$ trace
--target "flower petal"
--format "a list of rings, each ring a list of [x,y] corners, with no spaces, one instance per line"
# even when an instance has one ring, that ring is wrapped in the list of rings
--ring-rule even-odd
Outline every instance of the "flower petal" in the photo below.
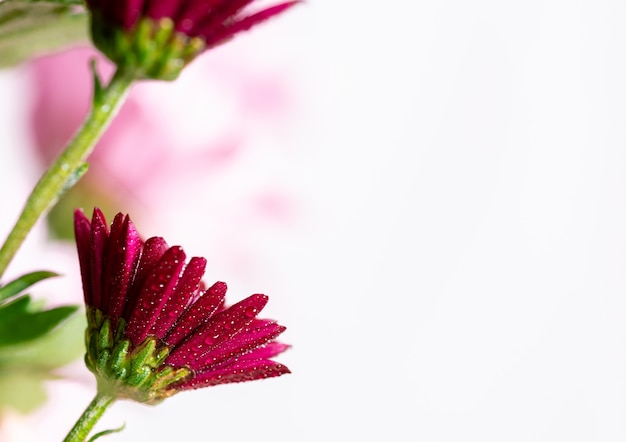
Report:
[[[223,23],[236,14],[242,9],[255,0],[219,0],[211,2],[214,3],[211,8],[203,12],[200,8],[201,2],[195,2],[187,6],[181,15],[176,30],[192,36],[197,36],[201,34],[203,29],[219,27],[217,28],[223,28]],[[186,19],[193,19],[190,27],[182,22]]]
[[[118,213],[115,217],[111,225],[109,236],[103,255],[102,301],[101,302],[102,310],[108,314],[111,295],[111,287],[112,281],[119,265],[119,251],[122,234],[122,229],[124,222],[124,214]]]
[[[245,355],[253,351],[267,343],[282,333],[287,328],[274,322],[272,322],[252,329],[246,328],[229,340],[214,348],[204,355],[196,358],[193,362],[188,365],[191,369],[202,371],[216,365],[221,364],[232,359]]]
[[[110,279],[107,283],[109,287],[107,291],[110,297],[108,309],[109,315],[113,318],[117,318],[122,317],[137,265],[143,244],[132,222],[127,215],[124,219],[123,223],[120,228],[120,233],[118,237],[116,234],[116,243],[112,242],[113,236],[113,229],[116,225],[112,227],[111,239],[109,243],[111,256],[106,260],[109,263],[108,272]]]
[[[145,15],[150,18],[154,20],[159,20],[163,18],[168,18],[175,19],[179,13],[181,5],[186,0],[162,0],[160,1],[149,1],[146,7]]]
[[[301,1],[295,0],[276,5],[263,10],[251,15],[240,18],[225,17],[218,21],[212,16],[208,17],[207,20],[198,26],[198,35],[205,39],[207,46],[214,46],[230,38],[240,32],[249,30],[256,25],[265,21],[272,17],[280,14]]]
[[[164,305],[173,292],[175,287],[179,280],[186,256],[181,247],[175,246],[167,250],[144,283],[129,318],[126,330],[126,334],[134,345],[138,345],[145,339],[157,320]]]
[[[206,353],[231,338],[251,322],[268,301],[268,297],[260,294],[255,294],[234,305],[210,318],[208,322],[194,330],[192,335],[176,347],[168,357],[165,362],[176,367],[189,366],[194,363],[198,356]]]
[[[275,341],[272,341],[263,346],[261,346],[245,356],[245,359],[268,359],[277,356],[292,347],[290,345]]]
[[[159,316],[159,321],[155,322],[150,333],[151,334],[163,339],[168,332],[190,303],[199,288],[201,279],[204,273],[207,261],[203,258],[193,257],[186,267],[173,293],[166,302],[163,307]]]
[[[193,32],[197,27],[198,23],[205,19],[206,16],[215,14],[224,2],[220,0],[193,0],[184,3],[175,18],[176,25],[175,30],[183,33],[192,37],[198,34]],[[231,3],[232,1],[226,2]]]
[[[103,214],[99,209],[95,208],[93,213],[91,225],[91,258],[92,298],[93,304],[91,306],[102,310],[104,301],[103,296],[103,282],[105,261],[104,259],[106,246],[109,237],[109,233],[105,218]]]
[[[87,218],[81,210],[76,210],[74,214],[74,229],[81,274],[84,296],[84,298],[86,305],[93,305],[93,295],[91,283],[92,279],[91,264],[91,224]]]
[[[106,18],[122,26],[123,28],[128,29],[132,28],[140,17],[144,7],[145,0],[103,0],[101,3],[101,8]]]
[[[150,237],[145,243],[138,263],[134,280],[127,299],[124,318],[128,319],[135,306],[137,299],[146,279],[152,271],[169,247],[163,238],[159,237]]]
[[[189,306],[170,331],[164,340],[168,345],[175,346],[193,332],[200,325],[209,321],[212,316],[223,304],[227,288],[226,284],[222,282],[217,282],[212,286],[200,297]]]
[[[198,373],[189,380],[174,386],[175,390],[186,390],[218,385],[221,384],[242,382],[268,378],[290,373],[290,370],[284,365],[273,361],[263,360],[255,360],[251,361],[243,361],[232,364],[218,370]]]

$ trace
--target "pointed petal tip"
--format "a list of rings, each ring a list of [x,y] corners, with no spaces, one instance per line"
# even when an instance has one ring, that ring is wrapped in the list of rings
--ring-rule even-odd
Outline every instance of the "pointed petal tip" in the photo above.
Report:
[[[74,211],[74,216],[75,218],[80,217],[86,217],[82,208],[75,208]]]
[[[205,266],[206,268],[207,262],[206,258],[202,257],[192,257],[190,261],[194,261],[197,263],[195,264],[204,268]]]
[[[250,297],[255,303],[259,311],[264,308],[267,304],[269,300],[268,296],[264,294],[255,294]]]
[[[267,303],[269,299],[269,298],[267,295],[263,294],[254,294],[250,297],[261,302]]]
[[[89,220],[85,215],[82,209],[75,209],[74,214],[74,225],[75,231],[81,227],[85,227],[89,231],[91,227],[91,224]]]
[[[223,295],[226,293],[227,289],[227,285],[226,283],[221,281],[216,281],[207,291],[210,293],[214,295]]]
[[[171,252],[170,253],[178,254],[183,253],[184,255],[184,251],[182,247],[178,245],[174,245],[176,246],[171,246],[170,249]]]
[[[94,207],[92,214],[92,220],[96,218],[98,218],[104,220],[105,220],[105,217],[103,213],[100,208],[96,207]]]

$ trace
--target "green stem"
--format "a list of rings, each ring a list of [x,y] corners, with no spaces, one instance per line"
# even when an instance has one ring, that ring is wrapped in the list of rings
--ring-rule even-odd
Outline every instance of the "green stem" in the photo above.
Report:
[[[96,423],[101,417],[108,407],[110,405],[114,402],[114,397],[98,393],[88,406],[64,440],[64,442],[84,442]]]
[[[87,158],[123,103],[133,81],[134,77],[125,72],[118,70],[113,77],[106,88],[102,89],[96,77],[93,105],[84,123],[64,150],[41,178],[32,191],[17,221],[0,250],[0,277],[1,277],[28,234],[42,214],[55,204],[61,194],[74,184],[84,169],[84,163]]]

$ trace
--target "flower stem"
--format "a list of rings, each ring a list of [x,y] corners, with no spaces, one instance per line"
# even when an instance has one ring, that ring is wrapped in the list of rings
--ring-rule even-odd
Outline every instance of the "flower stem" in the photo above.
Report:
[[[124,101],[133,81],[134,77],[128,73],[118,70],[106,87],[102,88],[96,76],[93,105],[84,123],[64,150],[44,174],[31,192],[19,217],[0,250],[0,277],[1,277],[28,234],[42,214],[56,203],[59,197],[74,184],[85,170],[85,161],[106,129],[117,113]]]
[[[84,442],[96,423],[101,417],[108,407],[110,405],[114,402],[115,397],[98,393],[88,406],[64,440],[64,442]]]

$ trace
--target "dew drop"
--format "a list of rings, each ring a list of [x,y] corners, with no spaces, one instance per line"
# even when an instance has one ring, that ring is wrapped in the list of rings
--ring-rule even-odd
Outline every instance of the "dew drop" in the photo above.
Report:
[[[244,313],[246,317],[251,318],[255,317],[258,312],[258,309],[254,307],[247,307]]]
[[[157,278],[160,282],[164,283],[165,282],[169,279],[169,275],[162,273],[160,273]]]
[[[160,291],[164,286],[164,284],[155,282],[150,285],[150,290],[154,292]]]
[[[188,19],[184,19],[181,24],[181,27],[183,31],[188,31],[192,28],[193,24],[193,22],[191,19],[187,18]]]
[[[211,336],[207,336],[204,340],[204,343],[208,345],[213,345],[218,338],[219,340],[220,335],[219,333],[215,333],[215,334]]]
[[[142,303],[142,305],[144,309],[148,309],[152,307],[153,303],[152,302],[148,300],[144,300]]]

